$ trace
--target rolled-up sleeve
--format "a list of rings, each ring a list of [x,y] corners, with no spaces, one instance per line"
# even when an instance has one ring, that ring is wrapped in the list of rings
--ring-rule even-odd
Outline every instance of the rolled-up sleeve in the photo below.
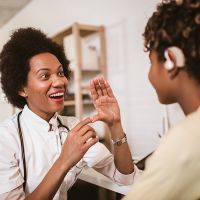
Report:
[[[23,186],[21,186],[11,191],[1,194],[0,195],[0,199],[3,200],[24,200],[25,198],[25,194],[23,190]]]

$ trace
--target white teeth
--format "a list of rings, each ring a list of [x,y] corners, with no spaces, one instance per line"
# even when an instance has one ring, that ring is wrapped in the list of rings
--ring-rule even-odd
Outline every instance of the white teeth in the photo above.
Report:
[[[63,91],[62,93],[56,93],[49,96],[51,97],[56,97],[63,96],[64,95]]]

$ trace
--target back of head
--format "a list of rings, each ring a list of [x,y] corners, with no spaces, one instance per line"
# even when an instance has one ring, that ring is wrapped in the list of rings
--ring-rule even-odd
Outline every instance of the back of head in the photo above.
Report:
[[[157,52],[158,58],[160,61],[164,61],[164,52],[168,47],[172,46],[176,46],[180,48],[183,52],[185,56],[185,66],[188,73],[195,78],[200,82],[200,0],[163,0],[157,7],[157,9],[149,19],[144,32],[143,36],[145,41],[144,45],[147,51],[153,50]]]
[[[19,90],[24,86],[25,86],[27,82],[27,78],[29,70],[29,62],[32,57],[38,54],[46,52],[53,53],[51,54],[55,55],[62,65],[66,77],[69,78],[69,70],[68,68],[69,62],[66,58],[64,53],[63,48],[54,42],[43,33],[39,30],[32,28],[20,28],[14,32],[11,36],[10,40],[5,44],[2,51],[0,55],[0,64],[1,80],[2,88],[9,102],[13,105],[17,107],[22,108],[26,103],[25,99],[18,95]]]

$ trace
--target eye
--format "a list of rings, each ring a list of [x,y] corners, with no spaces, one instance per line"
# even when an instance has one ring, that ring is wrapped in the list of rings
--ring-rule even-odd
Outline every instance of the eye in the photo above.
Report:
[[[59,71],[58,75],[61,77],[64,77],[64,71]]]
[[[48,80],[50,76],[48,73],[45,73],[41,75],[41,79],[44,80]]]

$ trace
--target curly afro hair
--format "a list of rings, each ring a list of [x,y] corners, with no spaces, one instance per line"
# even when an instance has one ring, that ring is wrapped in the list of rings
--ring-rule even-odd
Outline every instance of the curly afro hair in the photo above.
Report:
[[[39,30],[32,28],[20,28],[14,32],[11,36],[10,40],[5,44],[1,53],[0,54],[0,64],[1,80],[2,88],[9,102],[14,106],[19,108],[23,108],[26,103],[25,98],[21,97],[18,93],[23,86],[26,86],[27,82],[27,77],[30,69],[29,64],[30,59],[34,56],[41,53],[47,52],[51,53],[57,57],[61,64],[62,64],[65,76],[69,79],[70,73],[69,66],[69,62],[65,56],[63,48],[49,38],[43,33]]]
[[[158,58],[160,61],[164,61],[164,53],[165,49],[171,46],[176,46],[180,48],[184,53],[186,61],[186,69],[189,75],[197,79],[200,84],[200,0],[163,0],[162,3],[158,4],[157,9],[153,14],[148,21],[143,34],[144,38],[144,46],[146,51],[149,51],[153,50],[157,52]]]

